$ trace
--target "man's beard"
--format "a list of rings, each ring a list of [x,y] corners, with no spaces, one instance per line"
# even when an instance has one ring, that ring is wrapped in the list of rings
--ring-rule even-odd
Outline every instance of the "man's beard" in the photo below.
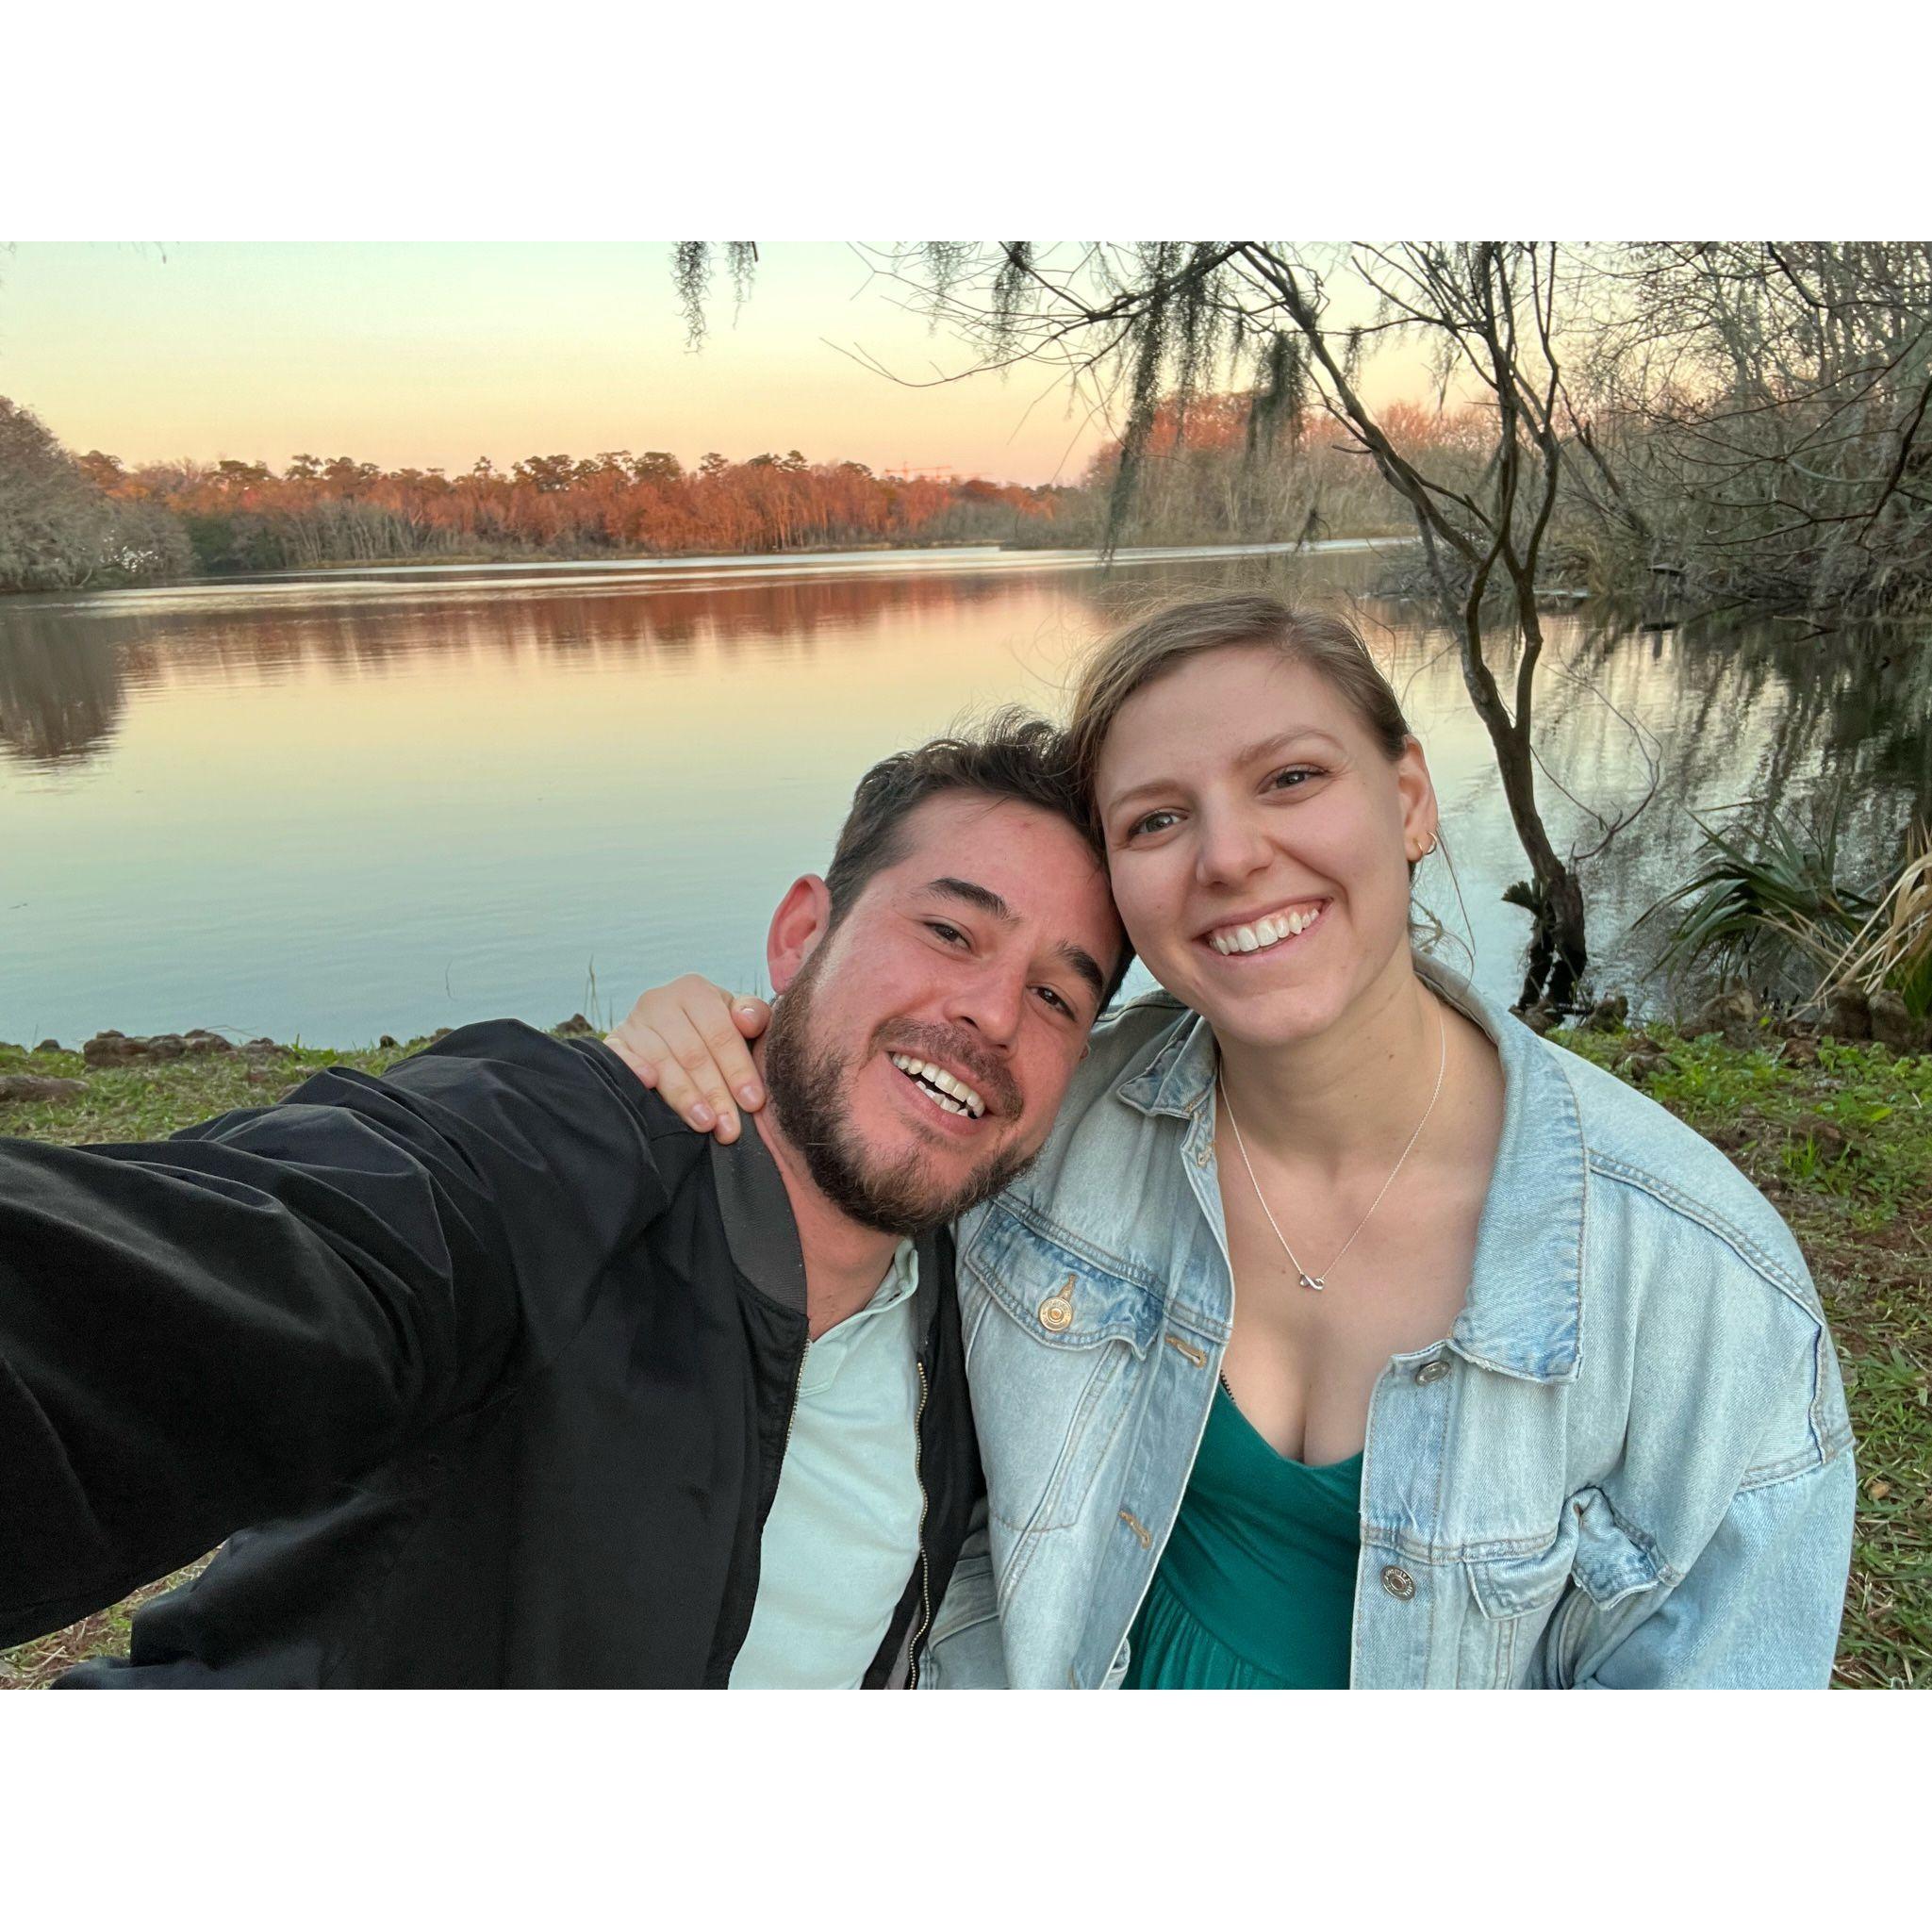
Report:
[[[900,1238],[916,1236],[950,1221],[1000,1190],[1031,1165],[1037,1153],[1010,1147],[992,1155],[956,1188],[945,1192],[928,1175],[923,1155],[916,1147],[897,1161],[884,1162],[863,1147],[850,1119],[849,1090],[857,1065],[830,1046],[815,1053],[810,1036],[815,960],[810,962],[776,1005],[766,1041],[763,1071],[779,1128],[804,1163],[811,1180],[835,1209],[860,1224]],[[938,1029],[909,1029],[935,1035]]]

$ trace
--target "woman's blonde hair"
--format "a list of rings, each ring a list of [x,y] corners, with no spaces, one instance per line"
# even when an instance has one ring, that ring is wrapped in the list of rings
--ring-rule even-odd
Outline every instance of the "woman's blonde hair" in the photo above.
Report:
[[[1067,742],[1075,774],[1091,811],[1098,817],[1096,778],[1105,741],[1130,698],[1199,654],[1231,646],[1257,645],[1270,648],[1316,673],[1347,702],[1391,764],[1400,758],[1411,734],[1395,695],[1353,626],[1337,615],[1295,607],[1263,593],[1230,592],[1169,600],[1104,640],[1084,663],[1075,692]]]

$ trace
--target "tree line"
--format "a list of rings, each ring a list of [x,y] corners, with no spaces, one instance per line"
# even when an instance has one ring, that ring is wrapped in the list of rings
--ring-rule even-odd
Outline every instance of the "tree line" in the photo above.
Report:
[[[1294,540],[1297,537],[1400,533],[1403,508],[1374,471],[1312,423],[1308,436],[1256,435],[1252,397],[1231,392],[1162,405],[1139,464],[1142,486],[1125,523],[1109,522],[1125,448],[1118,438],[1102,444],[1076,481],[1035,487],[974,478],[880,476],[859,462],[811,463],[797,450],[734,462],[714,452],[689,470],[669,452],[534,455],[500,470],[486,456],[464,473],[296,454],[279,472],[265,462],[184,460],[130,467],[97,449],[71,455],[32,414],[0,397],[0,589],[59,589],[174,578],[420,559],[729,554],[900,544],[999,544],[1024,549]],[[1418,451],[1465,446],[1481,432],[1469,412],[1404,405],[1391,419]]]
[[[98,449],[72,456],[28,411],[0,398],[0,588],[37,590],[176,576],[314,568],[345,563],[477,556],[581,557],[759,553],[890,544],[1079,541],[1061,531],[1079,488],[878,474],[856,461],[811,463],[798,450],[735,462],[714,452],[689,470],[669,452],[531,455],[502,471],[487,456],[463,474],[298,453],[279,472],[262,461],[173,462],[128,466]]]

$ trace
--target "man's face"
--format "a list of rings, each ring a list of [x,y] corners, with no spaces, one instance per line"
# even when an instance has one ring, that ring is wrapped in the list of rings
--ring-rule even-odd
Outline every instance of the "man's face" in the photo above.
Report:
[[[1046,1139],[1123,943],[1103,872],[1078,831],[1059,817],[1017,801],[953,791],[924,801],[901,823],[902,857],[872,877],[837,927],[807,933],[801,945],[784,937],[786,909],[774,923],[771,963],[780,999],[765,1049],[765,1071],[780,1128],[832,1203],[861,1223],[903,1236],[941,1224],[999,1189],[1030,1162]]]

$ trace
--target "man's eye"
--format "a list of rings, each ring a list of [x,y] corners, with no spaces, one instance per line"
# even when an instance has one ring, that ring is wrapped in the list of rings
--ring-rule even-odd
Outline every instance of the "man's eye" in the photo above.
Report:
[[[927,921],[928,929],[949,943],[964,945],[967,943],[964,934],[956,928],[943,921]]]
[[[1072,1004],[1052,988],[1049,986],[1041,986],[1036,989],[1045,1000],[1049,1001],[1068,1017],[1079,1017]]]

